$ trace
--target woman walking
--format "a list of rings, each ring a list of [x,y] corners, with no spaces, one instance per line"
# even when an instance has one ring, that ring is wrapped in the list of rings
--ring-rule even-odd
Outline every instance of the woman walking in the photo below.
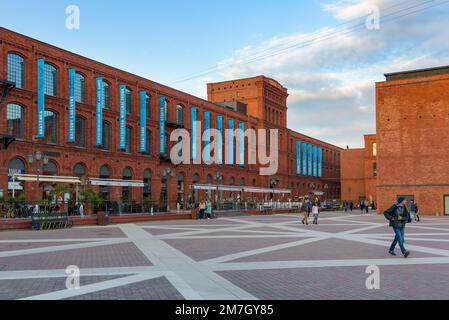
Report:
[[[206,209],[207,219],[210,220],[212,215],[212,204],[210,200],[208,199],[206,202]]]

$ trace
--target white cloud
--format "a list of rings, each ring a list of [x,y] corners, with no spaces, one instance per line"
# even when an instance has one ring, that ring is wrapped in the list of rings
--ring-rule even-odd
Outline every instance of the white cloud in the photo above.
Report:
[[[325,28],[309,34],[301,33],[268,39],[255,46],[246,46],[235,51],[234,55],[219,63],[219,76],[216,80],[246,77],[262,74],[277,80],[289,89],[289,127],[305,134],[342,146],[359,147],[363,145],[363,134],[375,132],[375,81],[384,81],[383,74],[408,69],[422,68],[448,64],[449,34],[447,23],[448,5],[397,20],[383,23],[380,30],[361,30],[340,36],[339,28]],[[403,0],[347,0],[330,2],[323,5],[323,10],[333,15],[336,20],[344,22],[366,14],[373,5],[381,6],[381,14],[386,15],[413,5],[412,1],[405,5]],[[255,57],[259,57],[269,54],[274,48],[283,49],[298,43],[308,43],[285,51],[281,54],[262,60],[250,61]],[[382,9],[394,7],[388,11]],[[334,36],[325,36],[334,33]]]

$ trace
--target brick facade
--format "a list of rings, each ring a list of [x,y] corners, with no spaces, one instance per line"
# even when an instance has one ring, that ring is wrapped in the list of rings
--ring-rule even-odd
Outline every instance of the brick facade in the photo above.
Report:
[[[449,214],[449,176],[447,151],[449,147],[449,94],[449,67],[413,71],[387,75],[387,81],[376,84],[378,160],[379,165],[377,190],[380,210],[384,210],[395,201],[398,195],[412,196],[418,204],[422,214]]]
[[[210,111],[212,120],[211,127],[216,127],[216,115],[223,115],[223,123],[227,123],[227,119],[244,122],[246,128],[278,128],[280,132],[279,171],[275,177],[279,182],[277,188],[291,188],[294,197],[327,187],[329,198],[338,198],[340,194],[339,170],[340,148],[290,130],[286,127],[288,91],[274,80],[262,76],[233,81],[237,83],[245,83],[245,89],[231,88],[226,91],[226,97],[211,90],[224,84],[208,84],[209,102],[191,95],[52,46],[5,29],[0,28],[0,79],[7,79],[7,53],[16,53],[24,58],[24,89],[14,89],[1,108],[2,130],[5,131],[6,105],[14,103],[24,107],[24,139],[15,141],[7,151],[0,151],[0,188],[7,192],[7,174],[9,162],[14,158],[20,158],[25,164],[26,173],[35,174],[35,168],[27,163],[27,155],[37,150],[48,153],[57,167],[57,174],[61,176],[74,176],[74,165],[81,164],[86,168],[86,178],[98,178],[101,166],[109,167],[111,179],[122,179],[125,167],[131,170],[133,180],[142,180],[145,170],[151,170],[151,192],[153,199],[157,201],[162,189],[161,170],[170,166],[175,177],[168,179],[168,200],[172,209],[176,208],[178,183],[177,177],[181,172],[184,176],[185,200],[190,193],[194,174],[199,176],[199,183],[206,183],[208,175],[212,176],[217,172],[224,176],[223,184],[230,184],[233,177],[236,185],[242,182],[247,186],[269,187],[271,177],[259,175],[258,166],[245,165],[242,169],[237,165],[182,165],[176,167],[158,156],[158,96],[165,96],[168,103],[168,120],[175,122],[177,105],[183,106],[184,127],[190,129],[190,107],[194,106],[198,108],[199,121],[203,118],[204,111]],[[45,96],[46,110],[51,110],[57,114],[57,140],[55,144],[49,144],[35,138],[37,130],[37,58],[42,58],[57,69],[57,97]],[[78,147],[68,143],[68,68],[73,68],[85,77],[85,102],[76,104],[76,114],[86,120],[85,147]],[[323,147],[323,178],[318,178],[294,175],[291,160],[296,159],[294,147],[290,144],[297,139]],[[106,151],[95,147],[95,79],[101,75],[110,86],[110,108],[103,111],[103,117],[111,126],[110,150]],[[130,154],[118,150],[119,84],[126,84],[132,95],[131,115],[127,116],[127,124],[132,130]],[[150,154],[139,154],[139,93],[143,89],[151,96],[151,115],[147,125],[152,137]],[[231,101],[230,95],[247,105],[247,113],[235,112],[217,104],[223,101]],[[26,197],[34,201],[36,192],[34,183],[25,183]],[[110,200],[119,200],[122,193],[122,187],[109,187]],[[131,192],[131,200],[142,201],[142,189],[134,188]],[[276,111],[275,117],[267,117],[266,110]],[[205,193],[201,191],[199,197],[205,197]]]

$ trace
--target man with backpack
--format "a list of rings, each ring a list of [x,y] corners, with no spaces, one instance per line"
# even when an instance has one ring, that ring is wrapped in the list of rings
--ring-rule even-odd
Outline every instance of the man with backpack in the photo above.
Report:
[[[397,202],[390,208],[384,212],[384,216],[390,222],[389,225],[393,228],[395,235],[394,240],[389,250],[389,253],[394,256],[396,255],[395,250],[397,244],[399,244],[401,251],[406,259],[411,253],[405,248],[404,243],[405,227],[407,223],[411,223],[411,216],[406,205],[408,201],[403,197],[399,197]]]

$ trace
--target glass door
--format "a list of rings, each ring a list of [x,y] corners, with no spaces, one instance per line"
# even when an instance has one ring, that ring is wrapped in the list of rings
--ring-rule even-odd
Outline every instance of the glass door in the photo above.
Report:
[[[444,198],[444,214],[447,216],[449,216],[449,195],[446,195]]]

